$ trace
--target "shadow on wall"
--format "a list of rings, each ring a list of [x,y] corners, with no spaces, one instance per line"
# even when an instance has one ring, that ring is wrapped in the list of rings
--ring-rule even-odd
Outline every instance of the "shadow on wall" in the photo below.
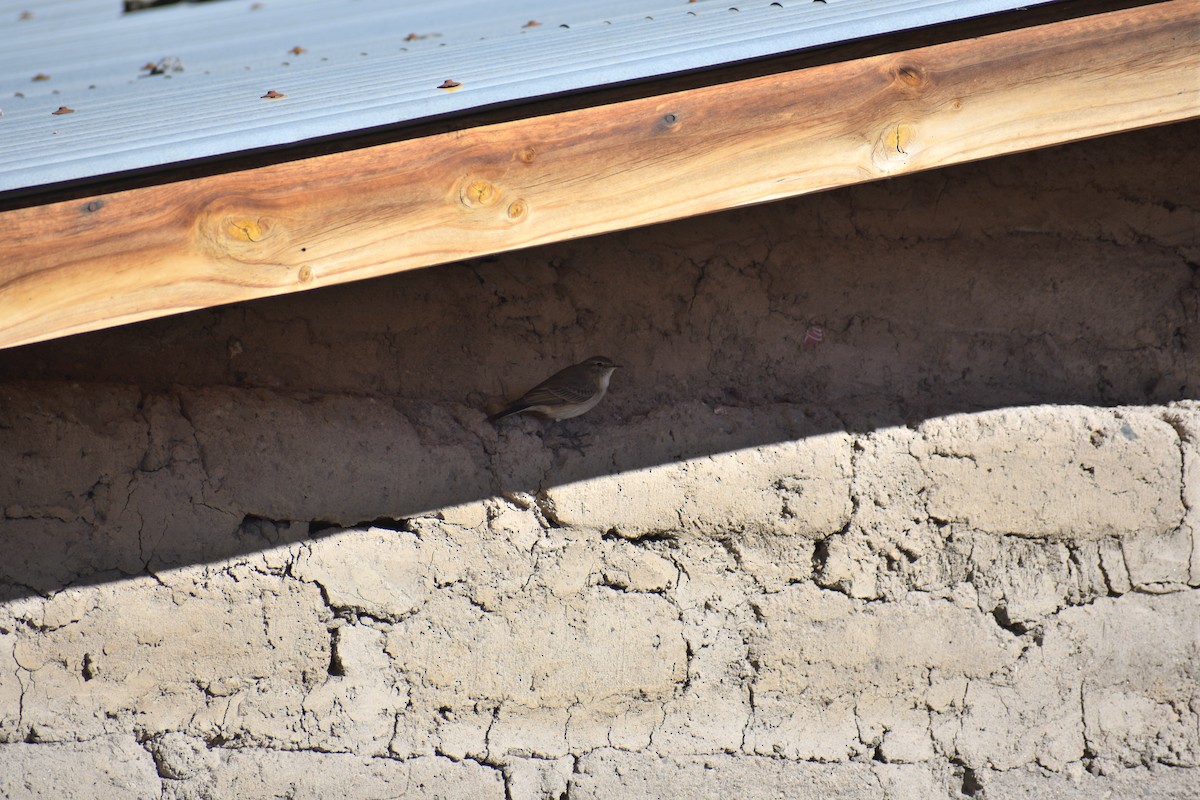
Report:
[[[654,536],[685,528],[721,529],[723,501],[760,506],[764,526],[785,525],[818,539],[846,525],[852,467],[851,434],[949,416],[1033,404],[1136,405],[1199,397],[1200,187],[1195,182],[1197,123],[1156,129],[701,218],[281,298],[232,306],[0,352],[0,542],[0,600],[224,558],[366,522],[401,528],[406,518],[449,507],[446,515],[486,515],[478,500],[497,495],[538,510],[547,525],[587,525],[600,518],[619,536]],[[625,364],[602,406],[579,420],[554,425],[521,418],[492,427],[483,420],[487,403],[513,397],[559,368],[598,352]],[[579,480],[620,474],[608,495],[587,492]],[[1121,423],[1108,416],[1093,425],[1112,438]],[[813,324],[824,327],[824,342],[804,342]]]

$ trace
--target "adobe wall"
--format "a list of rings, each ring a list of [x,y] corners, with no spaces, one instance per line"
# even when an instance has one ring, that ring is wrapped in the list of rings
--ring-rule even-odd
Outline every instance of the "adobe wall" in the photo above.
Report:
[[[1200,153],[1200,124],[1192,122],[680,222],[163,320],[0,353],[0,797],[160,797],[729,798],[1200,798]],[[483,408],[594,352],[622,362],[606,401],[576,422],[486,424]],[[827,331],[819,345],[803,342],[812,323]]]

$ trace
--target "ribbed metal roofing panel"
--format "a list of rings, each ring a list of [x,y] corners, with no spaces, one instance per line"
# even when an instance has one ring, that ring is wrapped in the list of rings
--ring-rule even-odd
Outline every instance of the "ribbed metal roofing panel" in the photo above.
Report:
[[[275,146],[540,97],[688,71],[999,12],[1054,0],[699,0],[541,0],[401,2],[394,0],[227,0],[173,5],[124,15],[117,0],[0,0],[0,192]],[[447,78],[462,84],[455,91],[437,88]],[[161,63],[167,70],[154,75],[143,66]],[[286,95],[280,99],[262,99],[270,90]],[[52,114],[65,105],[74,113]]]

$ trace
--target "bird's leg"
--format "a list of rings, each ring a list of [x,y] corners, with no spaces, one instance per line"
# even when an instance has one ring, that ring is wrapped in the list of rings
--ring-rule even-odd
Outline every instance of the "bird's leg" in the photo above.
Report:
[[[564,422],[559,424],[559,429],[555,433],[556,439],[567,443],[567,448],[575,451],[581,456],[585,456],[585,450],[591,445],[584,443],[582,433],[574,429],[574,427],[568,423]],[[553,445],[557,450],[557,444]]]

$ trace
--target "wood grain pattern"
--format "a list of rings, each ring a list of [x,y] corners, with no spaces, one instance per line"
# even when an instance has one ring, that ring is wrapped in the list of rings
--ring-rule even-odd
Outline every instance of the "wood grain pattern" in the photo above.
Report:
[[[1173,1],[897,53],[388,144],[243,171],[0,213],[0,348],[199,308],[295,291],[724,209],[1094,136],[1200,116],[1200,0]]]

